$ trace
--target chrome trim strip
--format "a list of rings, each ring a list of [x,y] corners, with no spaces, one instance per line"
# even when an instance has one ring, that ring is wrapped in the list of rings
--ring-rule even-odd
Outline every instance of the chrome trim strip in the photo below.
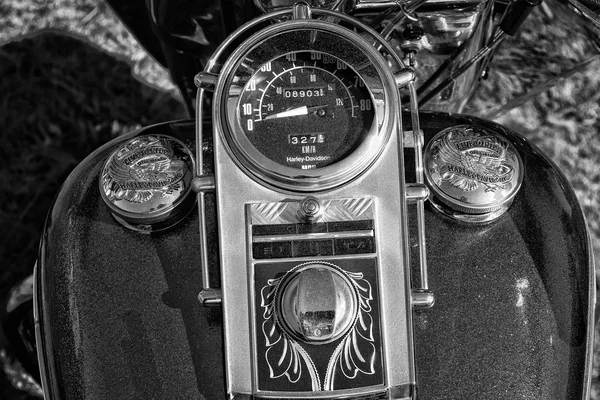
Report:
[[[415,167],[416,183],[419,185],[424,185],[423,154],[424,136],[420,126],[418,115],[418,107],[416,91],[414,83],[409,83],[407,86],[410,93],[410,106],[414,145],[415,161]],[[420,287],[415,288],[420,291],[429,291],[428,280],[428,274],[425,229],[424,199],[416,200],[417,214],[417,228],[419,255],[420,271]]]
[[[217,305],[221,303],[221,291],[210,287],[210,267],[208,257],[208,253],[207,226],[205,212],[205,190],[200,190],[197,194],[200,244],[200,267],[203,286],[198,296],[199,301],[204,305]],[[203,121],[204,93],[205,89],[201,88],[197,89],[196,106],[196,117],[195,121],[196,135],[196,175],[201,178],[204,177],[203,148]]]
[[[267,263],[271,262],[282,263],[291,262],[302,263],[308,261],[318,259],[320,261],[345,260],[352,259],[369,259],[376,258],[376,253],[362,253],[360,254],[346,255],[314,256],[292,257],[272,259],[262,260],[255,260],[256,262]]]
[[[402,218],[398,227],[399,242],[402,243],[402,259],[401,272],[397,275],[401,275],[405,283],[405,289],[404,298],[406,307],[405,312],[406,324],[405,324],[408,346],[406,356],[408,359],[410,383],[412,389],[416,383],[416,373],[414,347],[414,334],[412,314],[411,275],[410,247],[409,240],[410,231],[408,227],[408,202],[406,199],[406,183],[404,155],[404,139],[401,113],[398,113],[396,122],[398,131],[396,137],[398,172],[399,185],[398,190],[398,194],[401,201],[399,205]],[[418,121],[418,114],[412,111],[416,110],[416,99],[411,91],[411,116],[413,120],[413,130],[422,135]],[[392,361],[391,358],[387,366],[391,374],[394,371],[391,365]],[[390,382],[391,386],[398,387],[402,386],[405,387],[410,385],[400,385],[395,382]],[[388,331],[397,332],[398,327],[394,327]],[[383,295],[384,284],[390,283],[382,281],[381,283]],[[414,88],[414,83],[409,83],[407,88]],[[391,294],[395,288],[388,286]],[[382,295],[382,302],[389,301]],[[397,61],[402,65],[402,61],[396,56]]]
[[[252,240],[253,243],[260,243],[280,241],[307,240],[332,239],[341,238],[353,238],[374,237],[373,229],[368,231],[352,231],[329,233],[312,233],[302,234],[284,235],[262,236],[255,236]]]
[[[248,375],[251,392],[256,395],[258,388],[258,368],[257,329],[255,316],[257,312],[252,296],[254,294],[255,270],[252,263],[253,257],[251,224],[252,226],[252,213],[248,204],[240,205],[243,208],[244,216],[245,244],[245,262],[244,266],[247,270],[246,273],[247,277],[245,289],[246,300],[248,305],[246,310],[249,323],[249,332],[248,337],[251,343],[244,343],[245,346],[249,347],[251,352],[250,357],[251,370]]]
[[[292,392],[283,392],[261,391],[258,397],[259,399],[266,398],[282,400],[293,399],[324,399],[322,400],[338,399],[342,400],[344,399],[351,400],[353,396],[360,396],[361,399],[366,396],[375,395],[382,392],[387,391],[389,392],[388,388],[384,385],[379,385],[367,388],[344,390],[344,394],[333,395],[329,392],[311,392],[309,396]]]

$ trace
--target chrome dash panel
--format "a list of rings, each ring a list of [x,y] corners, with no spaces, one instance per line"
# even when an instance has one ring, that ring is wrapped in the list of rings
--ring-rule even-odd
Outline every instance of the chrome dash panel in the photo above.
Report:
[[[338,189],[314,194],[323,208],[322,214],[310,224],[300,211],[307,194],[282,192],[257,184],[232,161],[227,150],[219,141],[215,141],[217,196],[219,212],[219,237],[225,335],[225,350],[228,392],[271,398],[330,398],[356,396],[389,398],[394,393],[407,394],[398,398],[409,398],[415,385],[413,354],[410,285],[405,225],[404,190],[396,138],[392,138],[377,163],[360,177]],[[302,350],[298,330],[276,331],[270,301],[275,298],[282,284],[302,287],[304,281],[317,281],[315,272],[303,278],[295,276],[316,265],[316,272],[328,277],[330,287],[341,287],[345,297],[356,296],[356,318],[348,324],[339,321],[341,335],[334,341],[313,346],[313,353]],[[331,323],[329,311],[317,309],[307,294],[297,304],[319,315],[320,319],[302,319],[313,324],[302,340],[317,341],[321,333],[314,330]],[[354,348],[360,348],[354,364],[341,364],[342,352]],[[354,308],[351,301],[331,306],[340,313]],[[359,344],[350,342],[350,337],[368,337]],[[296,389],[294,380],[306,379]],[[311,359],[316,357],[324,358],[318,364]]]
[[[379,392],[385,389],[385,380],[378,283],[379,267],[377,262],[374,229],[374,209],[372,197],[315,201],[322,210],[319,220],[307,223],[302,214],[300,201],[247,204],[250,224],[246,227],[252,234],[251,252],[253,261],[250,266],[254,280],[252,297],[253,301],[253,351],[256,368],[255,385],[259,395],[277,392],[278,396],[297,393],[345,391],[357,390]]]

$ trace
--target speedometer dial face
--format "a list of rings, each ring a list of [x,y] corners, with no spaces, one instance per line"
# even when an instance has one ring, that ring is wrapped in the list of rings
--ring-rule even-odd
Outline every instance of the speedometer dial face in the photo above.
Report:
[[[356,179],[376,162],[399,123],[399,102],[397,89],[390,63],[371,43],[355,32],[327,21],[299,19],[271,25],[259,31],[235,49],[221,69],[215,89],[213,116],[217,138],[221,140],[228,157],[253,180],[277,189],[308,192],[333,189]]]
[[[360,145],[374,123],[375,116],[372,98],[363,80],[352,67],[340,59],[326,53],[315,51],[296,51],[278,57],[262,65],[250,78],[243,87],[237,107],[237,120],[247,139],[260,153],[278,164],[299,169],[315,169],[329,165],[345,157]]]

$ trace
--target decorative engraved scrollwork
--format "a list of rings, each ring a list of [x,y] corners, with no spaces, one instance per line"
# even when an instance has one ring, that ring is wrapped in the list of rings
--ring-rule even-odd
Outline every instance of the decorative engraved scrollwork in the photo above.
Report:
[[[375,351],[373,331],[373,321],[370,314],[371,310],[372,291],[369,282],[363,278],[363,273],[352,273],[346,272],[357,290],[359,297],[359,309],[357,319],[353,327],[336,348],[329,361],[327,372],[325,377],[323,390],[335,390],[335,374],[338,369],[349,379],[355,379],[359,372],[369,375],[375,373]]]
[[[321,387],[320,379],[313,361],[303,348],[294,340],[287,335],[278,325],[275,303],[280,284],[284,277],[276,279],[270,279],[267,284],[261,291],[261,306],[264,310],[263,315],[264,319],[262,329],[266,344],[267,349],[265,355],[269,369],[269,374],[270,378],[279,378],[285,375],[292,384],[298,382],[301,377],[303,364],[310,374],[312,385],[312,390],[319,391]]]
[[[311,263],[302,264],[287,272],[284,276],[274,279],[270,279],[261,291],[261,306],[263,310],[262,330],[267,350],[264,356],[269,367],[269,376],[273,379],[285,376],[292,384],[298,382],[302,376],[302,371],[306,370],[310,375],[313,391],[336,390],[335,378],[338,372],[348,379],[355,379],[360,373],[369,375],[375,373],[376,348],[375,344],[371,303],[373,296],[371,285],[364,277],[362,273],[348,272],[333,264],[320,262],[336,269],[347,277],[356,292],[358,301],[358,312],[351,328],[342,336],[330,357],[322,380],[313,360],[300,342],[285,332],[279,319],[277,305],[278,293],[288,277],[299,269]]]

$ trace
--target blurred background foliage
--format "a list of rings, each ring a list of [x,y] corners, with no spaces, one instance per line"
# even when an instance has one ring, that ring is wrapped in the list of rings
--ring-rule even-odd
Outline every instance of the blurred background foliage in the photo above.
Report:
[[[184,109],[166,71],[147,54],[121,24],[104,2],[97,0],[23,0],[0,4],[0,174],[0,296],[4,295],[14,283],[31,274],[45,217],[57,191],[68,174],[85,156],[110,139],[141,126],[184,117]],[[551,7],[536,11],[518,36],[505,41],[493,60],[488,79],[484,80],[466,110],[469,114],[491,117],[523,134],[543,149],[562,169],[574,186],[590,225],[596,259],[600,259],[600,79],[597,45],[589,40],[588,33],[576,17],[551,2]],[[28,397],[10,388],[0,370],[0,398],[13,399]],[[598,371],[594,368],[592,399],[599,399]],[[4,343],[0,333],[0,349]]]

